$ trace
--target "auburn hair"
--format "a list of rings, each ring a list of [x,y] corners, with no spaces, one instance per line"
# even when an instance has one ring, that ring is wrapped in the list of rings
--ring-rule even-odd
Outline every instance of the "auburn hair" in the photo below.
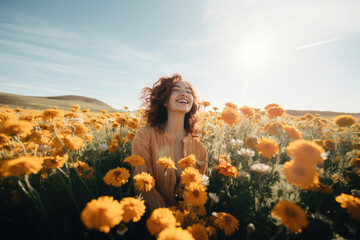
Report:
[[[177,81],[184,81],[188,85],[191,90],[193,98],[193,104],[191,110],[185,114],[184,125],[184,129],[193,136],[197,137],[197,130],[195,126],[197,119],[196,114],[199,108],[199,104],[197,95],[192,85],[188,82],[184,80],[180,74],[175,73],[170,77],[166,76],[162,77],[150,87],[146,87],[142,89],[140,98],[143,102],[142,104],[145,109],[143,117],[144,117],[147,124],[155,128],[162,133],[164,132],[165,124],[168,118],[167,114],[167,110],[165,106],[169,99],[173,88]]]

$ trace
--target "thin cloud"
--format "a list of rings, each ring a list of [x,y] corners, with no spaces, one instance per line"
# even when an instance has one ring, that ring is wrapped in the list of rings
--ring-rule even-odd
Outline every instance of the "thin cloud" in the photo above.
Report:
[[[296,47],[297,50],[300,50],[313,47],[322,45],[334,42],[341,40],[346,39],[346,37],[339,37],[341,38],[337,38],[324,41],[318,42],[313,43],[309,44]]]

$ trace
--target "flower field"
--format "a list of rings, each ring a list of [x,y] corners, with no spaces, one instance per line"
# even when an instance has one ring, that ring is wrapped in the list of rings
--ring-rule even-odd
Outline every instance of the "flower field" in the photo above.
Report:
[[[197,160],[193,155],[185,156],[178,164],[183,169],[181,180],[185,187],[177,206],[147,211],[145,201],[141,197],[143,192],[149,191],[157,184],[151,174],[143,173],[134,176],[132,168],[145,162],[140,156],[131,155],[131,142],[137,132],[143,125],[142,110],[110,113],[104,111],[95,114],[77,105],[67,111],[55,108],[43,110],[12,109],[6,106],[0,107],[0,223],[2,234],[10,239],[30,238],[61,239],[360,239],[360,121],[349,115],[343,115],[328,119],[309,114],[299,117],[290,116],[278,104],[268,104],[263,111],[245,106],[239,107],[232,103],[226,103],[223,109],[211,108],[209,102],[202,102],[199,116],[198,134],[208,150],[209,162],[207,176],[201,174],[193,167]],[[156,163],[170,171],[176,168],[172,159],[165,156]]]

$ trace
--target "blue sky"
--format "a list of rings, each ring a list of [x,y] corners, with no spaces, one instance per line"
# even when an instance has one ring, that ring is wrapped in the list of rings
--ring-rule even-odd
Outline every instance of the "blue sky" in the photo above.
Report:
[[[221,108],[229,101],[241,106],[245,105],[263,109],[268,103],[277,103],[285,109],[335,111],[360,113],[360,10],[360,1],[353,0],[303,1],[281,0],[265,1],[239,0],[235,1],[203,0],[162,1],[154,0],[123,1],[117,0],[96,1],[92,0],[76,1],[0,0],[0,91],[31,96],[81,95],[98,99],[118,109],[128,106],[132,109],[140,108],[139,93],[143,87],[149,86],[162,76],[180,73],[195,86],[201,100],[210,101],[212,105]]]

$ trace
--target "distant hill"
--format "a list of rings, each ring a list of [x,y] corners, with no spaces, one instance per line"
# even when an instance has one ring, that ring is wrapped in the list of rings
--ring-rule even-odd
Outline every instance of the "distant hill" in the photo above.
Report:
[[[340,115],[351,115],[356,118],[360,118],[360,113],[349,113],[339,112],[325,111],[307,110],[286,110],[286,113],[293,116],[303,116],[307,113],[309,113],[313,115],[318,114],[322,115],[320,116],[322,117],[329,118],[334,117]]]
[[[7,105],[12,108],[32,109],[36,109],[40,110],[52,108],[54,105],[60,109],[65,110],[69,110],[75,105],[81,106],[81,109],[89,109],[94,112],[98,112],[102,110],[106,110],[109,112],[114,112],[118,110],[105,103],[96,99],[80,96],[74,95],[70,95],[47,97],[25,96],[14,94],[0,92],[0,106]]]

